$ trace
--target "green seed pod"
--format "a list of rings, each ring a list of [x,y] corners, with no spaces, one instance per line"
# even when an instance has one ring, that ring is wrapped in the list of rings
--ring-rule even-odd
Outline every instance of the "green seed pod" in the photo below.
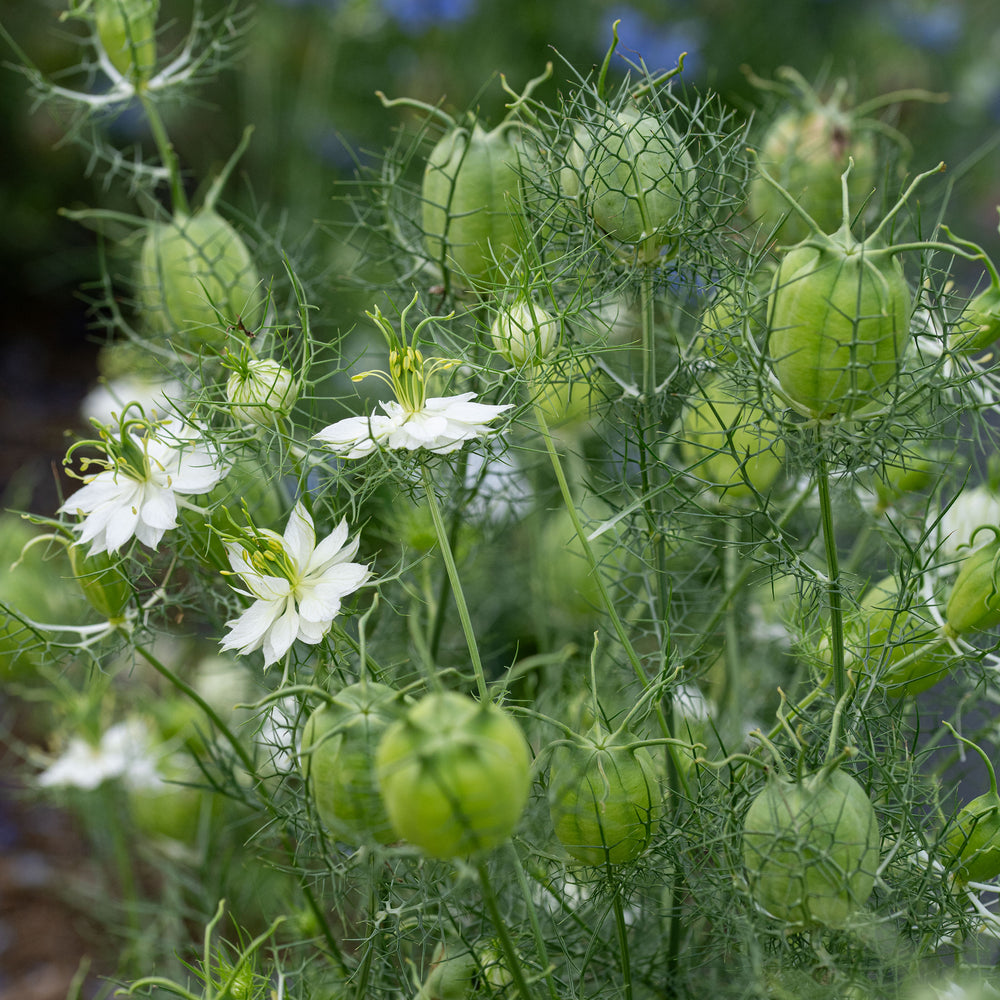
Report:
[[[992,284],[969,301],[957,327],[948,339],[949,350],[965,353],[974,353],[991,346],[1000,336],[1000,285]]]
[[[680,450],[691,475],[707,483],[727,501],[749,499],[770,489],[782,470],[785,447],[774,422],[758,407],[742,400],[739,389],[724,378],[715,378],[694,397],[683,415]]]
[[[836,229],[841,219],[842,197],[841,177],[852,158],[854,165],[848,180],[848,191],[852,203],[863,203],[873,191],[878,175],[878,154],[873,132],[862,129],[849,112],[841,109],[836,102],[806,109],[793,109],[779,116],[764,135],[759,152],[759,162],[798,202],[825,233]],[[797,213],[790,212],[786,200],[758,173],[750,183],[748,208],[752,217],[766,235],[785,245],[797,244],[809,235],[809,228]]]
[[[653,114],[644,114],[633,108],[629,108],[587,125],[585,134],[576,139],[586,161],[581,174],[583,204],[601,230],[620,243],[639,246],[642,260],[655,260],[663,247],[674,246],[689,208],[689,198],[694,179],[694,163],[682,140],[670,125]]]
[[[422,223],[427,253],[460,283],[475,288],[491,285],[498,277],[497,265],[517,253],[519,220],[523,213],[518,148],[510,139],[510,129],[502,127],[487,133],[477,122],[471,128],[457,127],[448,132],[432,150],[424,171],[422,187]]]
[[[434,858],[452,858],[492,849],[510,837],[524,809],[530,788],[530,756],[527,742],[515,720],[501,708],[490,703],[479,703],[464,695],[447,691],[426,696],[386,731],[378,745],[375,758],[376,775],[389,817],[397,834]]]
[[[206,348],[221,350],[227,339],[226,329],[242,323],[245,330],[254,331],[263,319],[265,299],[258,274],[245,244],[234,228],[211,208],[203,208],[188,216],[178,215],[168,223],[158,223],[151,226],[142,247],[136,275],[136,284],[140,309],[151,332],[164,337],[180,349],[197,353]]]
[[[956,865],[956,873],[961,880],[979,882],[991,880],[1000,875],[1000,795],[994,789],[972,800],[960,810],[943,842],[943,853],[950,863]]]
[[[870,800],[858,782],[838,767],[827,768],[797,780],[771,773],[762,792],[753,801],[744,820],[742,851],[752,896],[757,904],[772,917],[800,927],[817,925],[840,927],[866,902],[872,891],[879,860],[880,838],[876,816]]]
[[[156,28],[159,0],[95,0],[94,13],[99,41],[110,62],[123,76],[130,77],[136,84],[148,80],[154,70],[156,61]]]
[[[973,630],[987,630],[1000,623],[1000,534],[994,540],[973,550],[963,561],[952,587],[945,609],[945,620],[947,628],[957,636]]]
[[[781,261],[773,281],[768,308],[768,350],[775,375],[786,394],[812,417],[824,418],[851,413],[872,402],[894,380],[907,337],[912,298],[900,265],[895,259],[854,240],[845,228],[835,236],[803,244],[790,251]]]
[[[380,738],[398,715],[395,692],[385,685],[376,683],[356,683],[342,690],[331,702],[323,704],[309,717],[303,730],[300,754],[300,767],[320,819],[334,835],[350,842],[369,842],[388,843],[394,839],[394,832],[380,794],[374,768],[374,754]]]
[[[890,696],[899,697],[916,695],[938,683],[948,672],[953,662],[948,648],[937,645],[921,655],[921,651],[940,638],[940,630],[929,618],[919,615],[919,609],[902,607],[896,577],[889,576],[873,585],[864,596],[857,613],[847,622],[846,636],[861,669],[870,672],[879,667],[881,680]],[[897,667],[904,659],[909,661]]]
[[[75,544],[68,547],[68,553],[72,571],[86,599],[109,622],[121,621],[133,597],[133,587],[123,568],[123,561],[106,552],[92,556],[86,555],[85,546]]]
[[[647,749],[628,747],[636,739],[628,733],[609,734],[597,723],[586,736],[571,744],[561,745],[553,751],[549,779],[549,810],[556,836],[568,853],[577,860],[589,865],[621,864],[636,859],[648,846],[657,828],[662,812],[662,795],[652,759]]]

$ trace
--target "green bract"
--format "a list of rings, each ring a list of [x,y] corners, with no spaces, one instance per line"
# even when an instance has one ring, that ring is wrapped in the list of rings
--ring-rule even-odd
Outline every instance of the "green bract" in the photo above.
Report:
[[[811,108],[790,110],[777,118],[764,135],[759,152],[760,162],[800,204],[824,232],[834,230],[840,222],[842,201],[841,177],[852,158],[854,165],[847,182],[851,203],[863,203],[875,186],[879,166],[875,141],[872,132],[860,130],[850,114],[833,103]],[[749,212],[765,234],[786,245],[800,242],[809,235],[809,227],[798,214],[790,211],[786,200],[758,173],[751,183],[749,191]]]
[[[376,774],[388,814],[396,833],[432,857],[451,858],[492,849],[511,835],[524,809],[530,787],[530,757],[527,743],[516,721],[497,705],[477,702],[459,693],[445,692],[426,696],[385,732],[376,750]]]
[[[861,669],[870,673],[878,669],[880,681],[885,685],[887,693],[895,697],[918,694],[934,685],[946,675],[953,661],[948,648],[937,645],[927,649],[940,635],[940,631],[930,620],[921,618],[913,606],[907,607],[900,597],[896,577],[889,576],[874,584],[865,594],[857,613],[848,622],[845,636]],[[900,667],[895,665],[905,660]]]
[[[841,927],[871,894],[879,861],[879,830],[873,806],[857,780],[835,766],[796,780],[771,773],[762,792],[753,801],[744,820],[742,851],[751,893],[756,903],[771,916],[797,926],[823,925]]]
[[[622,244],[639,245],[640,257],[645,260],[655,259],[662,248],[675,244],[689,207],[689,197],[694,178],[694,163],[682,140],[670,125],[655,114],[628,108],[588,125],[576,134],[570,156],[582,159],[580,195],[584,206],[601,230]]]
[[[142,246],[136,277],[138,299],[143,316],[152,333],[166,337],[179,348],[196,352],[206,347],[221,348],[226,340],[226,328],[242,325],[253,332],[263,319],[265,298],[257,271],[244,242],[232,226],[211,208],[202,208],[188,216],[178,214],[169,222],[152,224]]]
[[[900,264],[885,251],[873,250],[868,244],[855,241],[845,226],[833,237],[815,237],[791,250],[782,260],[773,280],[768,310],[768,351],[775,374],[784,392],[809,415],[822,418],[851,413],[872,402],[894,381],[907,336],[911,309],[911,295]]]
[[[715,378],[693,397],[682,419],[681,453],[692,476],[708,484],[728,500],[748,498],[768,491],[781,472],[785,448],[775,424],[759,407],[743,400],[737,387],[724,378]]]
[[[618,864],[634,860],[645,850],[656,830],[662,811],[662,797],[653,761],[645,748],[627,746],[636,739],[626,732],[610,735],[597,723],[587,735],[572,743],[558,746],[553,753],[549,778],[549,810],[556,836],[568,853],[577,860],[590,865]]]
[[[431,152],[424,171],[422,187],[422,225],[427,253],[459,282],[473,287],[488,286],[497,278],[498,264],[515,255],[518,242],[518,221],[522,214],[518,148],[510,139],[510,128],[502,126],[488,133],[476,122],[470,128],[456,127],[444,135]]]
[[[945,623],[952,633],[958,635],[974,630],[986,630],[1000,623],[1000,536],[993,541],[974,550],[965,558],[954,582],[945,609]]]
[[[113,66],[123,75],[132,77],[135,82],[145,81],[151,74],[156,62],[156,24],[159,0],[95,0],[94,15],[100,43]]]
[[[374,755],[379,739],[397,716],[395,691],[385,685],[376,683],[356,683],[342,690],[332,701],[321,706],[308,719],[303,731],[300,758],[302,773],[308,784],[318,815],[328,829],[337,836],[352,842],[375,841],[384,844],[394,839],[393,829],[379,791],[374,768]]]

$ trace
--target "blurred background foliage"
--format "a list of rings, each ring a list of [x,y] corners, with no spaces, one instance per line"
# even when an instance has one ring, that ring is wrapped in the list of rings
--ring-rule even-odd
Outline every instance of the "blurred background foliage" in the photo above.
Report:
[[[477,107],[485,118],[496,120],[505,99],[498,77],[503,72],[516,90],[552,59],[556,73],[538,96],[554,100],[570,86],[567,62],[583,73],[600,64],[610,42],[612,22],[619,20],[620,47],[612,68],[620,73],[641,56],[650,69],[669,68],[686,51],[685,85],[715,90],[746,115],[774,108],[774,97],[755,88],[746,70],[768,80],[785,64],[819,85],[846,76],[859,102],[898,89],[921,88],[950,96],[946,103],[903,103],[883,115],[913,143],[911,169],[924,170],[943,160],[949,165],[949,223],[954,231],[999,255],[997,206],[1000,202],[1000,9],[995,0],[790,0],[778,4],[748,0],[634,0],[630,3],[582,0],[259,0],[238,61],[191,102],[170,108],[168,125],[194,192],[227,160],[248,122],[256,128],[251,148],[224,194],[229,203],[279,235],[280,243],[325,264],[324,279],[311,288],[322,324],[332,330],[351,328],[367,303],[340,287],[335,276],[350,265],[333,222],[345,212],[343,186],[361,163],[372,163],[411,112],[383,108],[375,92],[414,98],[455,110]],[[0,211],[0,293],[6,306],[0,361],[1,486],[9,506],[51,508],[56,500],[49,464],[64,452],[63,430],[78,425],[77,402],[95,378],[96,339],[80,290],[101,274],[93,233],[57,214],[60,207],[97,206],[135,211],[124,188],[94,169],[86,148],[64,140],[65,124],[47,107],[33,109],[24,78],[8,66],[0,75]],[[54,0],[1,0],[0,21],[19,46],[46,72],[57,75],[81,58],[79,30],[58,18],[65,6]],[[161,51],[183,35],[193,0],[162,0]],[[121,149],[136,145],[153,155],[137,116],[126,113],[107,123]]]

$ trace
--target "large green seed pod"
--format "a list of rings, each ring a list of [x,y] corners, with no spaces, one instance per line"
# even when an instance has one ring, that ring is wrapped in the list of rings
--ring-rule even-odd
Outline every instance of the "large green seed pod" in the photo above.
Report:
[[[878,668],[880,681],[889,695],[895,697],[912,696],[930,688],[946,676],[953,662],[950,651],[936,642],[941,637],[938,627],[919,614],[919,608],[904,607],[899,594],[899,584],[895,577],[889,576],[875,583],[865,594],[856,614],[849,619],[846,629],[846,638],[859,668],[869,673]]]
[[[973,550],[963,561],[947,601],[944,615],[947,628],[956,636],[974,630],[986,630],[1000,624],[1000,535],[991,542]]]
[[[511,140],[511,129],[502,127],[487,133],[477,122],[469,128],[457,127],[446,133],[433,149],[425,167],[422,185],[422,223],[427,254],[460,284],[476,288],[490,285],[498,278],[498,265],[517,253],[519,220],[523,216],[518,146]]]
[[[835,102],[808,108],[789,110],[778,117],[763,136],[759,152],[759,162],[798,202],[825,233],[836,229],[841,219],[842,199],[841,176],[853,159],[853,168],[847,181],[851,202],[861,204],[870,195],[878,176],[878,153],[873,133],[860,127],[853,117]],[[758,173],[750,183],[748,211],[766,235],[785,245],[798,243],[809,235],[809,228],[797,213],[790,212],[786,200]]]
[[[949,349],[963,353],[974,353],[990,346],[1000,337],[1000,285],[992,284],[970,300],[948,342]]]
[[[303,731],[300,755],[300,765],[318,815],[324,824],[334,835],[351,842],[370,842],[387,843],[394,839],[394,832],[380,794],[374,768],[374,754],[380,738],[398,715],[395,692],[385,685],[376,683],[356,683],[342,690],[332,701],[321,706],[308,719]]]
[[[571,857],[588,865],[620,864],[636,859],[648,846],[657,828],[662,812],[662,796],[652,758],[645,748],[628,746],[636,740],[628,733],[608,734],[598,723],[587,735],[572,743],[558,746],[553,753],[549,777],[549,810],[556,836]]]
[[[812,417],[826,418],[841,414],[849,414],[878,399],[895,378],[908,333],[912,296],[897,259],[854,240],[845,227],[835,236],[809,241],[790,251],[781,262],[773,280],[768,309],[768,351],[775,374],[784,392]]]
[[[785,447],[775,424],[759,407],[743,400],[738,388],[724,378],[715,378],[693,397],[682,418],[681,454],[692,476],[706,483],[728,501],[751,498],[770,489],[782,470]]]
[[[500,707],[451,692],[428,694],[385,732],[378,745],[375,758],[376,774],[388,815],[397,834],[434,858],[452,858],[493,849],[511,835],[524,809],[530,788],[530,758],[528,745],[516,721]]]
[[[99,41],[112,65],[124,76],[129,77],[136,83],[147,80],[154,70],[156,61],[156,28],[159,0],[95,0],[94,13]]]
[[[152,224],[143,243],[136,273],[136,285],[141,312],[151,333],[162,336],[182,350],[198,352],[207,347],[220,350],[225,343],[227,327],[237,327],[240,322],[247,331],[254,331],[263,319],[265,298],[259,277],[247,247],[235,229],[212,208],[202,208],[189,216],[177,214],[170,222]]]
[[[752,897],[758,905],[773,917],[799,927],[818,925],[837,927],[844,925],[855,911],[865,904],[872,891],[879,860],[880,838],[876,816],[870,800],[859,783],[840,768],[829,767],[798,780],[771,774],[762,792],[753,801],[744,820],[742,851]]]
[[[639,246],[642,259],[654,259],[663,247],[674,245],[689,208],[690,193],[694,180],[694,163],[682,140],[671,126],[656,115],[629,108],[591,124],[574,139],[583,160],[580,197],[599,228],[619,243]]]

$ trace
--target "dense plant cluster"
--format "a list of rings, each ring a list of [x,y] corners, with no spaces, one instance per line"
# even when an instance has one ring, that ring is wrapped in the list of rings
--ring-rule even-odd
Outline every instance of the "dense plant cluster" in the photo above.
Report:
[[[65,455],[66,494],[57,511],[6,517],[2,667],[11,689],[52,706],[53,745],[23,748],[26,780],[101,821],[123,908],[121,977],[129,994],[238,999],[277,998],[892,997],[989,996],[1000,931],[1000,805],[992,763],[1000,593],[997,468],[974,471],[995,446],[1000,279],[987,251],[949,228],[942,164],[911,163],[904,138],[876,117],[882,108],[936,97],[913,90],[852,102],[843,83],[824,99],[793,69],[757,86],[781,99],[771,120],[751,120],[684,82],[683,56],[665,73],[635,61],[622,81],[609,73],[619,38],[592,74],[555,61],[519,90],[501,76],[507,113],[496,123],[404,96],[378,95],[396,141],[339,191],[340,288],[366,301],[350,329],[321,334],[311,291],[325,269],[267,220],[229,210],[224,195],[253,130],[213,178],[190,178],[171,142],[163,109],[213,80],[253,22],[240,2],[196,14],[168,52],[155,0],[74,0],[65,18],[80,31],[81,66],[57,82],[24,60],[27,86],[59,109],[136,207],[72,212],[97,233],[105,269],[89,294],[102,345],[106,405]],[[156,152],[127,166],[108,125],[127,109],[143,116]],[[962,761],[984,761],[990,789],[978,797],[954,786]]]

